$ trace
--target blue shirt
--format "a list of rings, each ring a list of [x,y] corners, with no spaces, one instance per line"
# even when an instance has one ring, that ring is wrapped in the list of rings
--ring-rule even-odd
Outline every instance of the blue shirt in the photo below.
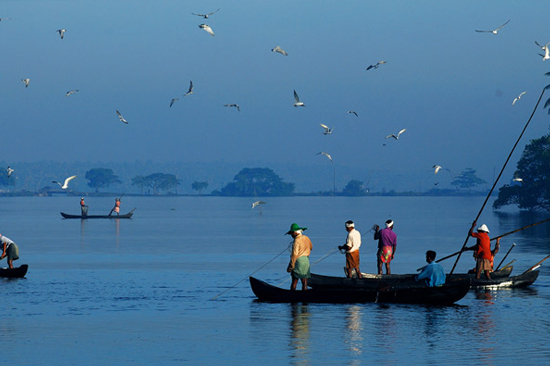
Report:
[[[446,276],[443,267],[439,264],[434,261],[425,267],[421,273],[416,276],[416,281],[424,279],[427,286],[431,287],[438,286],[442,286],[445,282]]]

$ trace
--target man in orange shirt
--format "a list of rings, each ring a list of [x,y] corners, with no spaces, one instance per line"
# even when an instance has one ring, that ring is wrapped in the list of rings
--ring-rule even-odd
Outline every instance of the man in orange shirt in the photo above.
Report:
[[[474,221],[469,231],[469,235],[477,239],[476,245],[471,247],[466,248],[466,250],[473,250],[475,251],[474,255],[476,259],[476,279],[480,279],[481,272],[484,271],[487,279],[491,280],[490,274],[491,269],[492,271],[492,266],[491,262],[493,258],[493,255],[490,248],[490,238],[488,234],[489,232],[487,225],[483,224],[477,228],[477,232],[472,231],[478,222]]]
[[[312,248],[311,240],[306,236],[301,233],[308,228],[303,228],[293,222],[290,229],[286,234],[291,235],[293,239],[291,255],[287,270],[291,275],[292,281],[291,286],[291,290],[295,292],[297,285],[299,279],[302,284],[302,290],[306,291],[308,287],[307,283],[307,279],[311,277],[310,272],[310,265],[309,258]]]

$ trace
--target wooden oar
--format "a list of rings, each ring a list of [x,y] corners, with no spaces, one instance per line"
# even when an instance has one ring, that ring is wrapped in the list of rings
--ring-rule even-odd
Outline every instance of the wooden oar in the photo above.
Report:
[[[531,224],[526,226],[512,231],[501,235],[490,239],[491,240],[495,240],[506,236],[520,231],[525,229],[530,228],[543,223],[550,221],[550,218],[543,220],[536,223]]]
[[[549,258],[550,258],[550,255],[547,256],[543,259],[527,270],[523,273],[521,274],[524,274],[528,272],[533,270],[539,266],[546,260]]]
[[[496,271],[498,271],[500,267],[504,261],[511,251],[516,245],[514,242],[513,244],[508,251],[499,264],[495,270]]]
[[[483,204],[474,221],[474,224],[478,220],[494,190],[508,163],[512,156],[512,155],[520,141],[532,119],[545,92],[546,88],[543,88],[542,92],[534,108],[530,117],[524,127],[516,142],[513,147],[508,156],[499,174],[495,180],[493,185],[488,194]],[[469,232],[461,249],[460,253],[466,248],[470,236]],[[461,255],[459,254],[449,274],[452,274],[457,265]]]

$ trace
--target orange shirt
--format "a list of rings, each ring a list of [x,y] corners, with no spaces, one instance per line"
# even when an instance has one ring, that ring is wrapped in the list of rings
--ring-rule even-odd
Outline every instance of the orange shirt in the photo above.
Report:
[[[490,239],[488,234],[484,232],[472,232],[471,236],[477,238],[477,242],[476,244],[477,246],[476,257],[479,258],[491,260],[492,254],[491,255],[490,244]]]

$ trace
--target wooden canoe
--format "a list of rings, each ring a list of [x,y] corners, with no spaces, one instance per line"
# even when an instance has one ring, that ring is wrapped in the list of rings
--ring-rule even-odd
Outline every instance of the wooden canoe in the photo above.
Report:
[[[391,303],[418,304],[445,305],[450,305],[460,300],[468,293],[470,285],[470,279],[456,280],[452,283],[439,287],[433,287],[419,286],[407,288],[394,288],[388,287],[377,289],[361,288],[349,289],[338,288],[322,289],[310,289],[306,291],[297,290],[293,291],[274,286],[250,276],[250,284],[253,291],[259,301],[282,303]]]
[[[5,278],[24,278],[28,270],[28,264],[24,264],[19,267],[9,268],[0,268],[0,277]]]
[[[122,215],[118,215],[114,214],[110,215],[73,215],[62,212],[60,212],[61,216],[66,219],[129,219],[133,216],[133,212],[134,210]]]

